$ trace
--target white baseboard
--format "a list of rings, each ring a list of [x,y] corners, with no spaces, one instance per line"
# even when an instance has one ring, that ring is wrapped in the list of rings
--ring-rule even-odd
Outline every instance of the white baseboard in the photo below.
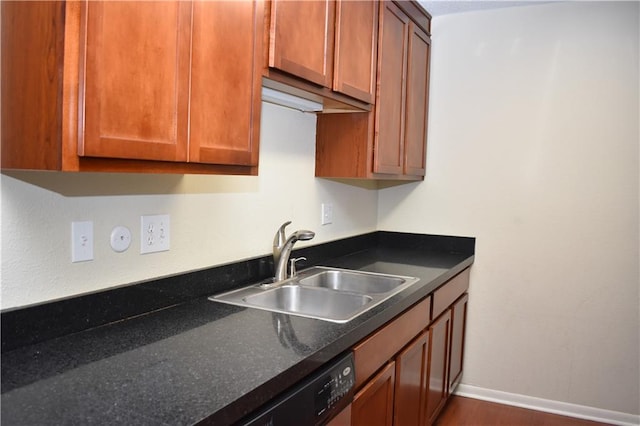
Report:
[[[493,402],[561,415],[623,426],[636,426],[640,425],[640,415],[636,415],[568,403],[494,390],[464,384],[460,383],[453,394],[466,397]]]

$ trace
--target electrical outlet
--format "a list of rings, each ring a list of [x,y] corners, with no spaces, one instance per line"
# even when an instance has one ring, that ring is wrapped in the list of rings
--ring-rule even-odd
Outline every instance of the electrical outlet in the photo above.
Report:
[[[333,205],[329,203],[322,203],[321,206],[321,224],[324,225],[331,224],[333,220]]]
[[[72,249],[71,262],[77,262],[89,261],[94,259],[93,246],[93,221],[82,221],[80,222],[72,222],[71,227],[71,243]]]
[[[140,253],[143,254],[164,251],[168,251],[170,248],[170,215],[147,215],[145,216],[141,216],[141,243]]]

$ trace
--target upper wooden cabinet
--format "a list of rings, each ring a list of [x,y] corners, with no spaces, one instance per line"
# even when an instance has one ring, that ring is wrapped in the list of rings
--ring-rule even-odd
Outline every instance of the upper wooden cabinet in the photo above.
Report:
[[[265,77],[317,96],[333,99],[337,102],[368,110],[367,104],[373,103],[375,99],[378,6],[376,1],[320,0],[303,1],[271,0],[267,11],[269,16],[265,30],[267,39]],[[276,87],[282,90],[288,90],[280,86]]]
[[[378,64],[379,70],[379,90],[375,116],[375,125],[373,167],[373,173],[402,174],[404,159],[404,146],[403,142],[405,131],[406,71],[407,67],[409,19],[393,2],[382,2],[380,21],[380,52]]]
[[[260,112],[263,5],[259,2],[164,1],[160,2],[2,2],[2,168],[87,171],[257,174]]]
[[[333,90],[371,104],[375,103],[378,18],[378,3],[374,1],[362,1],[336,0],[335,44],[333,84]]]
[[[374,110],[368,113],[319,115],[318,120],[316,160],[316,177],[394,180],[422,180],[425,174],[430,50],[429,23],[431,18],[412,2],[381,1],[380,5],[377,70],[377,94]]]
[[[409,22],[409,37],[406,84],[405,123],[403,166],[403,174],[424,177],[426,169],[427,124],[429,93],[430,63],[430,37],[413,22]]]
[[[217,163],[257,167],[259,149],[261,98],[262,18],[262,2],[240,1],[204,1],[194,2],[194,12],[192,34],[191,97],[189,161],[213,164]]]
[[[86,46],[79,46],[85,52],[85,68],[79,84],[84,93],[84,134],[79,140],[79,156],[176,161],[188,161],[189,86],[190,60],[190,27],[192,8],[190,3],[168,2],[95,2],[84,4],[81,31],[86,33]]]
[[[333,49],[334,35],[333,26],[335,18],[335,4],[332,0],[312,1],[300,1],[272,0],[271,5],[269,60],[269,66],[304,79],[321,86],[331,87],[333,68]]]

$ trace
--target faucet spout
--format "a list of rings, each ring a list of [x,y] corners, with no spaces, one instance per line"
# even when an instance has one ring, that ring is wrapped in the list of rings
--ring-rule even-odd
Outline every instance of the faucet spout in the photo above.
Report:
[[[274,237],[273,244],[273,251],[274,265],[278,264],[282,249],[286,240],[285,228],[291,223],[291,221],[287,221],[280,226]]]
[[[288,221],[281,226],[274,237],[273,250],[273,254],[275,269],[275,282],[283,281],[288,278],[287,273],[287,266],[292,249],[296,242],[302,240],[309,240],[316,236],[314,232],[307,230],[300,230],[296,231],[286,238],[285,227],[292,222]]]

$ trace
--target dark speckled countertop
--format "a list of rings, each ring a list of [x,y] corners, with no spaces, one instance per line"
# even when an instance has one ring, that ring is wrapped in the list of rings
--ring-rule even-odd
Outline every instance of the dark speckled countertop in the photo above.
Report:
[[[474,239],[470,238],[378,232],[359,239],[344,239],[349,250],[335,250],[337,241],[295,253],[316,255],[320,262],[309,261],[306,266],[321,265],[420,277],[418,283],[346,324],[340,324],[211,302],[205,297],[223,289],[205,288],[148,312],[113,321],[85,330],[59,336],[60,330],[49,331],[51,338],[17,347],[14,342],[3,340],[2,368],[1,411],[3,425],[54,424],[147,424],[186,425],[200,422],[223,425],[239,420],[349,348],[473,263]],[[20,320],[24,322],[25,312],[3,312],[3,334]],[[60,306],[32,307],[31,316],[45,316]],[[274,324],[278,321],[291,327],[279,335]],[[104,293],[99,299],[111,304],[116,296]],[[253,283],[234,279],[235,286]],[[26,337],[15,334],[14,340],[25,341]],[[24,335],[28,334],[29,327],[23,325]],[[214,268],[208,274],[220,272]]]

